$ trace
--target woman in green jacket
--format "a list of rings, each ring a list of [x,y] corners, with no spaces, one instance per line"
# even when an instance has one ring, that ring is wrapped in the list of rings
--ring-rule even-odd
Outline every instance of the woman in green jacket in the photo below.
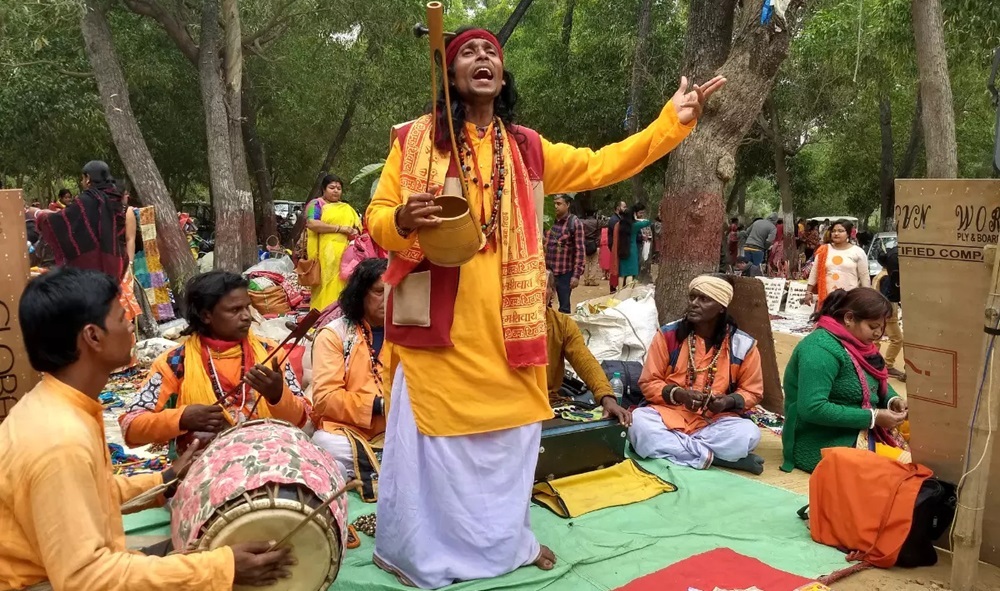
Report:
[[[910,462],[908,447],[896,428],[907,419],[907,403],[888,385],[886,365],[875,344],[884,333],[886,321],[892,310],[891,304],[876,289],[858,288],[851,291],[837,290],[830,294],[814,317],[818,327],[797,345],[786,368],[784,379],[786,421],[782,433],[784,462],[781,469],[789,473],[794,467],[811,472],[820,460],[821,449],[831,447],[862,447],[901,461]]]

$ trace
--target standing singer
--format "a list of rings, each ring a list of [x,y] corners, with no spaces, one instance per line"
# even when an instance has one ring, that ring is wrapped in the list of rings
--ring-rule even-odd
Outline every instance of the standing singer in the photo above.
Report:
[[[389,362],[392,408],[388,420],[380,486],[374,562],[411,586],[436,589],[458,581],[499,576],[529,564],[551,570],[556,556],[538,542],[530,528],[528,510],[543,421],[551,417],[546,384],[545,271],[541,218],[544,194],[593,190],[628,179],[672,150],[691,132],[706,100],[726,82],[720,77],[690,89],[686,79],[649,128],[597,151],[549,142],[533,130],[512,124],[517,96],[512,75],[504,69],[502,48],[492,33],[478,28],[463,28],[447,43],[445,61],[456,101],[453,112],[460,161],[452,162],[446,105],[439,100],[437,121],[429,114],[393,129],[389,154],[366,217],[373,239],[392,254],[384,281],[391,288],[386,313],[386,340],[393,344]],[[417,238],[420,230],[441,224],[433,195],[462,173],[467,179],[469,206],[487,241],[471,261],[457,268],[442,268],[425,260]]]

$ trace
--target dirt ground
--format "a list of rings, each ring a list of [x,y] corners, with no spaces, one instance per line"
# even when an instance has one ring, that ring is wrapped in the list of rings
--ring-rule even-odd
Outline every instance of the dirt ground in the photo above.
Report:
[[[855,574],[833,585],[835,591],[950,591],[951,553],[939,549],[939,562],[936,566],[915,569],[869,570]],[[801,494],[808,494],[808,474],[797,470],[789,475],[779,470],[782,450],[780,437],[769,431],[764,431],[757,453],[765,458],[765,472],[760,476],[754,476],[741,472],[734,472],[741,476],[757,479],[768,484]],[[782,373],[793,350],[801,337],[782,333],[774,333],[776,355],[780,373]],[[980,563],[977,591],[1000,591],[1000,568]],[[605,283],[599,286],[581,286],[574,290],[572,298],[573,304],[609,294]],[[906,395],[905,383],[892,380],[892,385],[902,396]]]

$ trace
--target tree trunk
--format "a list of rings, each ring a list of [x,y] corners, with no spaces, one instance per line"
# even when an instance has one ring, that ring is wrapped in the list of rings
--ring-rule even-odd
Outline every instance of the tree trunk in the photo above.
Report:
[[[175,294],[179,296],[188,279],[198,272],[184,235],[177,221],[177,212],[155,163],[149,151],[131,108],[128,89],[115,50],[106,16],[96,0],[88,0],[81,21],[81,29],[85,42],[85,50],[96,80],[103,109],[115,146],[140,199],[144,204],[154,206],[155,210],[158,243],[162,262]]]
[[[502,47],[506,43],[530,6],[534,0],[519,0],[511,15],[501,29],[497,36],[498,40]]]
[[[918,156],[922,139],[922,98],[918,88],[916,99],[914,113],[911,122],[909,140],[900,166],[898,178],[912,178],[915,170]]]
[[[364,88],[364,76],[359,76],[355,81],[349,97],[348,103],[339,126],[332,140],[309,195],[307,201],[320,194],[322,178],[329,171],[340,151],[352,126],[354,116]]]
[[[881,138],[880,177],[881,228],[885,229],[891,222],[894,210],[894,181],[895,177],[894,164],[894,147],[892,130],[891,104],[887,95],[880,98],[879,109],[879,118]]]
[[[572,32],[576,0],[566,0],[566,10],[563,19],[561,31],[561,43],[565,50],[567,57],[569,54],[569,50]]]
[[[940,0],[912,0],[912,16],[915,39],[917,63],[920,81],[920,93],[925,103],[922,116],[927,165],[928,178],[956,178],[958,174],[957,149],[953,98],[948,69],[944,34],[943,15]]]
[[[726,215],[733,213],[738,204],[742,204],[739,214],[742,215],[742,208],[745,204],[745,199],[746,189],[749,183],[750,179],[749,175],[737,173],[728,197],[726,203]]]
[[[215,268],[240,273],[242,269],[244,244],[248,240],[242,230],[247,223],[252,224],[252,205],[247,197],[245,203],[237,191],[234,177],[230,138],[229,121],[225,103],[226,94],[221,72],[218,51],[220,43],[219,12],[219,0],[204,0],[202,10],[202,27],[199,57],[199,78],[206,125],[210,188],[216,217]]]
[[[235,206],[253,211],[254,203],[242,131],[242,96],[243,62],[241,22],[237,0],[222,0],[223,20],[225,27],[224,73],[225,79],[225,100],[227,113],[228,137],[236,195]],[[244,238],[241,242],[240,259],[241,270],[247,268],[258,262],[257,247],[266,237],[257,237],[254,217],[242,215],[238,218],[240,235]],[[271,212],[262,212],[262,215],[273,218],[273,207]]]
[[[785,259],[788,265],[789,276],[793,278],[798,270],[798,249],[795,243],[795,226],[793,206],[793,197],[784,146],[784,138],[781,131],[779,116],[775,102],[770,97],[765,104],[771,128],[772,151],[776,177],[780,195],[783,224],[783,234],[782,241]]]
[[[242,98],[242,136],[245,149],[249,159],[257,189],[256,196],[254,200],[256,229],[258,237],[267,237],[278,234],[274,215],[273,196],[273,187],[267,163],[266,152],[257,130],[255,97],[250,79],[244,74]]]
[[[642,0],[639,10],[636,43],[631,75],[630,94],[628,110],[628,127],[629,135],[635,134],[639,129],[639,120],[640,98],[643,87],[643,74],[645,66],[653,0]],[[633,192],[633,202],[637,203],[648,201],[648,196],[642,185],[641,175],[635,175],[631,180]]]
[[[761,27],[759,20],[763,0],[744,0],[734,26],[736,0],[691,0],[682,72],[696,81],[703,82],[715,73],[725,76],[729,83],[707,106],[697,131],[685,140],[670,157],[664,194],[660,209],[661,219],[672,220],[663,236],[663,248],[656,290],[657,306],[662,320],[679,318],[687,305],[687,282],[696,275],[717,270],[721,248],[724,204],[722,195],[726,183],[731,180],[735,170],[735,154],[739,144],[754,123],[766,98],[770,94],[778,68],[787,55],[790,38],[788,27],[778,31],[774,23]],[[786,13],[790,22],[795,21],[794,12],[804,4],[804,0],[793,0]]]

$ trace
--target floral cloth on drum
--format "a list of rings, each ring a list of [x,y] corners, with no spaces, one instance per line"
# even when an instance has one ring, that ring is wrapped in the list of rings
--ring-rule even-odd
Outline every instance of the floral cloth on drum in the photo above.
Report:
[[[302,430],[272,421],[235,428],[219,436],[192,466],[173,499],[171,525],[174,549],[184,549],[196,545],[202,527],[220,506],[243,494],[271,483],[303,485],[324,501],[345,485],[334,459],[312,443]],[[347,540],[347,500],[345,494],[330,506],[341,540]]]

